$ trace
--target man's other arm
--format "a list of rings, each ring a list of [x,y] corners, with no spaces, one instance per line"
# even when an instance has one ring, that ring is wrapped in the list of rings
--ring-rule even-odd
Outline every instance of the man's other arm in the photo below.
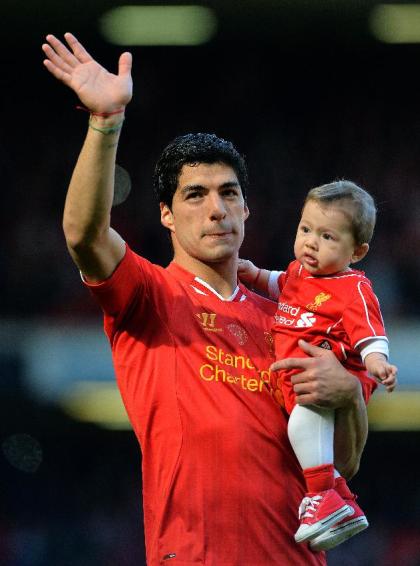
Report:
[[[289,358],[275,362],[270,368],[275,371],[279,369],[302,369],[301,373],[292,376],[292,382],[296,396],[296,403],[303,405],[316,405],[330,408],[335,410],[335,437],[334,441],[335,465],[339,472],[347,479],[353,477],[358,471],[363,450],[367,440],[368,428],[367,410],[363,397],[361,384],[355,376],[345,370],[332,352],[309,344],[301,339],[298,346],[310,357],[300,358]]]

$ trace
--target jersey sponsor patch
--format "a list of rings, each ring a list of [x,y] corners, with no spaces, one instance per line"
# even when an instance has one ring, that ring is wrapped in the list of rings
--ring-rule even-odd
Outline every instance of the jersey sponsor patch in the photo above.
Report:
[[[305,312],[307,313],[302,313],[300,317],[296,322],[296,326],[301,328],[303,327],[307,328],[308,327],[312,327],[315,323],[317,318],[313,316],[312,312]]]
[[[199,369],[199,375],[201,380],[208,383],[215,383],[232,385],[240,388],[246,391],[261,393],[267,387],[270,382],[270,369],[259,370],[254,364],[251,358],[244,355],[229,352],[210,344],[205,349],[205,358],[204,362]]]

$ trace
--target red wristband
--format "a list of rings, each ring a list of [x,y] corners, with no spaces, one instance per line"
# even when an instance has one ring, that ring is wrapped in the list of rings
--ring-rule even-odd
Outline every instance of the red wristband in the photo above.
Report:
[[[93,116],[102,117],[106,117],[104,118],[114,115],[119,114],[124,112],[125,108],[120,109],[112,112],[95,112],[83,106],[77,105],[79,106],[76,106],[77,109],[82,110],[88,112]]]

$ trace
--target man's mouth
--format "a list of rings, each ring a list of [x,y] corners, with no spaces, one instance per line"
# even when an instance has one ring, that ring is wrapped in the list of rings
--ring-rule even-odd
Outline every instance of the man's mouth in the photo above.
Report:
[[[221,231],[217,232],[207,232],[203,235],[206,237],[215,238],[213,239],[223,238],[231,235],[232,233],[232,231]]]

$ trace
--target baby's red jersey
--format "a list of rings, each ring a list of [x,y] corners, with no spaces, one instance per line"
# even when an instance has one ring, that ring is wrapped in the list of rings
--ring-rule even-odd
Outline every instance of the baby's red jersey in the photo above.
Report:
[[[360,379],[366,403],[376,386],[376,381],[369,377],[362,362],[359,349],[370,340],[380,338],[387,340],[380,310],[379,302],[372,289],[371,282],[365,277],[363,272],[350,269],[330,276],[312,276],[299,262],[295,260],[289,264],[287,271],[280,273],[278,280],[279,292],[278,306],[273,327],[276,359],[305,356],[298,344],[298,339],[303,339],[312,344],[333,350],[345,367]],[[274,386],[281,386],[287,411],[290,412],[294,405],[294,392],[290,382],[290,376],[295,372],[282,372]]]
[[[143,499],[147,561],[149,566],[168,564],[178,565],[233,566],[325,565],[325,553],[314,553],[305,545],[297,545],[292,537],[298,526],[297,509],[304,493],[302,474],[286,437],[287,415],[272,397],[269,388],[269,367],[274,358],[270,330],[276,305],[239,285],[234,297],[227,302],[204,283],[174,263],[165,269],[150,263],[127,248],[125,257],[111,277],[100,284],[87,284],[105,312],[105,330],[111,344],[116,377],[124,404],[142,450]]]

